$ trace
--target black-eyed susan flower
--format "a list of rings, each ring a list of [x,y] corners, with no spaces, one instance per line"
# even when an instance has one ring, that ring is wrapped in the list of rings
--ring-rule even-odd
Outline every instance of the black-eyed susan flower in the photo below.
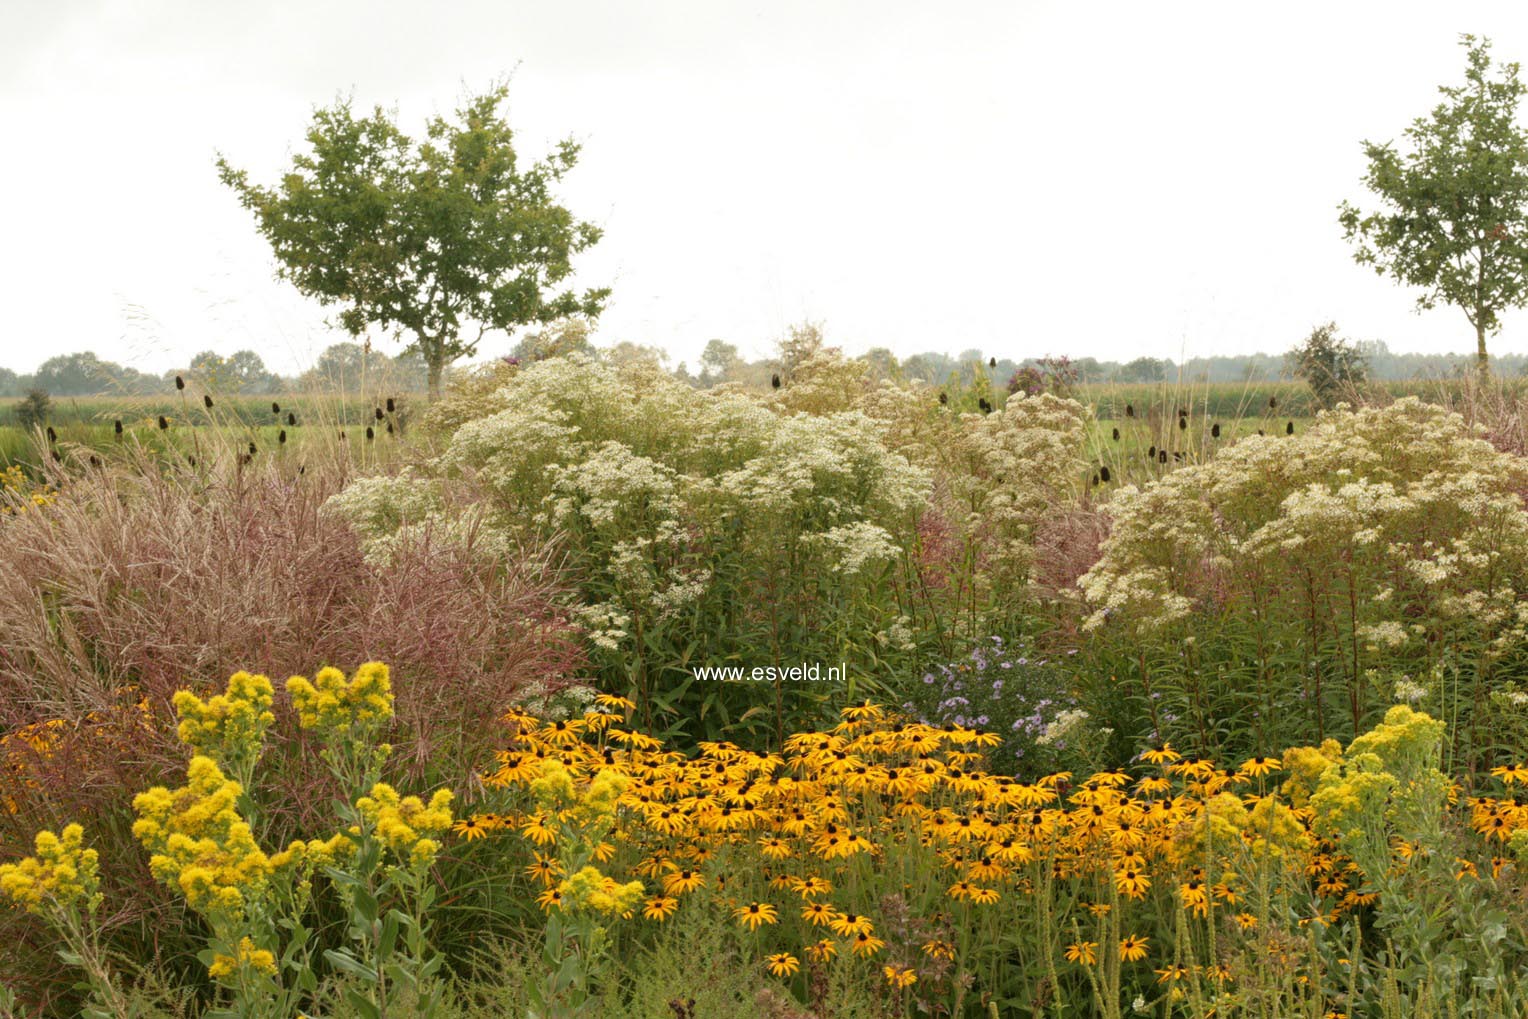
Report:
[[[1079,941],[1066,946],[1064,957],[1066,961],[1084,965],[1095,965],[1097,961],[1097,953],[1098,943],[1091,941]]]
[[[642,913],[644,918],[661,922],[671,916],[677,910],[679,903],[677,898],[670,896],[658,896],[646,900]]]
[[[753,902],[744,905],[734,910],[734,916],[751,930],[756,930],[759,926],[767,924],[775,924],[778,920],[778,913],[775,907],[771,904],[759,902]]]
[[[883,969],[883,975],[890,986],[899,990],[909,987],[917,982],[917,973],[910,967],[891,965],[885,965]]]
[[[851,944],[851,949],[855,955],[868,957],[874,954],[884,947],[885,942],[867,931],[862,931],[853,937]]]
[[[1127,962],[1134,962],[1145,958],[1148,948],[1148,938],[1131,934],[1121,940],[1119,946],[1120,960]]]
[[[765,958],[768,971],[773,975],[779,977],[788,977],[795,974],[800,969],[800,960],[789,952],[772,953]]]

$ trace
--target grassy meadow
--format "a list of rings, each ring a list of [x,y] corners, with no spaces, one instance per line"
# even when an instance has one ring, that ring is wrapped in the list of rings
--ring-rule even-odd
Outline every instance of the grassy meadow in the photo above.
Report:
[[[56,400],[49,436],[0,428],[0,795],[0,1016],[710,1017],[1514,1017],[1528,1015],[1528,621],[1519,593],[1528,583],[1528,405],[1513,382],[1377,386],[1326,412],[1296,383],[1086,386],[1025,396],[873,380],[864,363],[820,352],[786,366],[780,388],[695,388],[652,363],[572,354],[460,376],[443,399],[303,396]]]

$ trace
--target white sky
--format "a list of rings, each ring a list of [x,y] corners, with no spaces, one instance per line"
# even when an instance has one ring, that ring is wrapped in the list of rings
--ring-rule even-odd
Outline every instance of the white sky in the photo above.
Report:
[[[185,0],[0,0],[0,300],[0,364],[25,372],[53,354],[83,349],[151,371],[171,368],[199,349],[257,348],[274,370],[293,372],[334,339],[322,310],[273,278],[274,262],[248,215],[215,179],[214,149],[270,182],[300,139],[312,108],[352,91],[359,106],[397,104],[406,131],[512,70],[510,117],[527,158],[569,134],[585,145],[562,196],[573,211],[606,227],[606,238],[579,262],[579,283],[615,287],[597,338],[660,344],[692,366],[707,339],[719,336],[760,357],[791,322],[822,320],[830,340],[855,353],[879,344],[901,353],[972,348],[1014,358],[1051,353],[1119,358],[1283,350],[1328,318],[1354,339],[1383,338],[1396,350],[1466,351],[1474,333],[1455,309],[1415,315],[1412,294],[1354,264],[1335,220],[1338,201],[1363,198],[1361,139],[1390,140],[1437,101],[1436,86],[1463,81],[1462,31],[1491,36],[1497,59],[1528,61],[1528,5],[1521,3],[948,2],[793,0],[495,0],[437,3]],[[1528,351],[1528,314],[1510,314],[1493,350]],[[513,341],[501,334],[484,340],[483,355],[503,353]]]

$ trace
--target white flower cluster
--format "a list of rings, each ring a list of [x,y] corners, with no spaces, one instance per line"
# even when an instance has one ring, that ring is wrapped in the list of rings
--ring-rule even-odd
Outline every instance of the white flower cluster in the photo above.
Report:
[[[1204,463],[1177,470],[1140,489],[1122,488],[1109,507],[1113,525],[1099,561],[1078,583],[1092,611],[1085,625],[1094,629],[1113,619],[1142,632],[1177,621],[1204,606],[1246,613],[1259,625],[1281,618],[1343,618],[1360,640],[1391,650],[1438,625],[1464,626],[1483,636],[1496,653],[1524,639],[1528,612],[1515,587],[1528,570],[1528,514],[1519,493],[1528,489],[1528,462],[1494,448],[1456,414],[1409,397],[1386,407],[1336,408],[1300,435],[1244,438]]]

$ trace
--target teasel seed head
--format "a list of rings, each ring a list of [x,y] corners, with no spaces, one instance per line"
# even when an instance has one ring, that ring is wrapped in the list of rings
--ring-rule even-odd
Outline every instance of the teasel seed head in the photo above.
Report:
[[[183,391],[185,388],[185,381],[181,375],[177,374],[175,377],[175,384],[178,391]]]
[[[248,456],[252,457],[257,451],[256,443],[253,441],[248,442]]]
[[[989,360],[988,364],[989,368],[995,369],[997,366],[997,359],[993,355]]]
[[[782,384],[780,376],[778,373],[773,373],[771,379],[771,387],[776,390],[780,389]]]
[[[946,392],[942,391],[939,394],[939,403],[942,405],[948,405],[948,397]]]
[[[1135,411],[1133,404],[1127,403],[1125,408],[1126,418],[1132,418],[1135,416]]]
[[[273,401],[271,405],[272,415],[280,415],[280,407],[279,402]]]
[[[385,404],[386,410],[389,414],[394,413],[395,409],[395,401],[393,397],[388,397]]]
[[[1219,438],[1221,433],[1221,427],[1219,423],[1212,424],[1211,432],[1212,438]]]
[[[284,444],[287,440],[287,434],[284,428],[278,431],[278,444]]]
[[[1293,435],[1295,430],[1294,425],[1292,420],[1287,422],[1286,429],[1286,435]]]
[[[380,421],[384,418],[384,413],[380,407],[376,407],[374,410],[374,416],[376,421]]]
[[[158,426],[160,430],[165,430],[169,427],[169,423],[167,419],[163,414],[158,417]]]
[[[204,394],[204,407],[209,410],[213,408],[214,402],[210,394]]]
[[[1100,466],[1099,476],[1102,481],[1106,483],[1110,482],[1111,478],[1110,468],[1106,465]]]
[[[1120,439],[1120,430],[1116,427],[1112,429],[1112,440],[1118,442]]]
[[[51,425],[46,427],[46,434],[48,442],[51,444],[57,442],[57,434],[54,428]]]
[[[373,427],[368,425],[365,432],[366,440],[369,442],[373,440],[375,435]]]
[[[122,421],[119,419],[114,422],[114,434],[119,437],[123,435],[124,429]]]
[[[287,424],[290,426],[296,426],[295,412],[288,412],[287,417]]]

